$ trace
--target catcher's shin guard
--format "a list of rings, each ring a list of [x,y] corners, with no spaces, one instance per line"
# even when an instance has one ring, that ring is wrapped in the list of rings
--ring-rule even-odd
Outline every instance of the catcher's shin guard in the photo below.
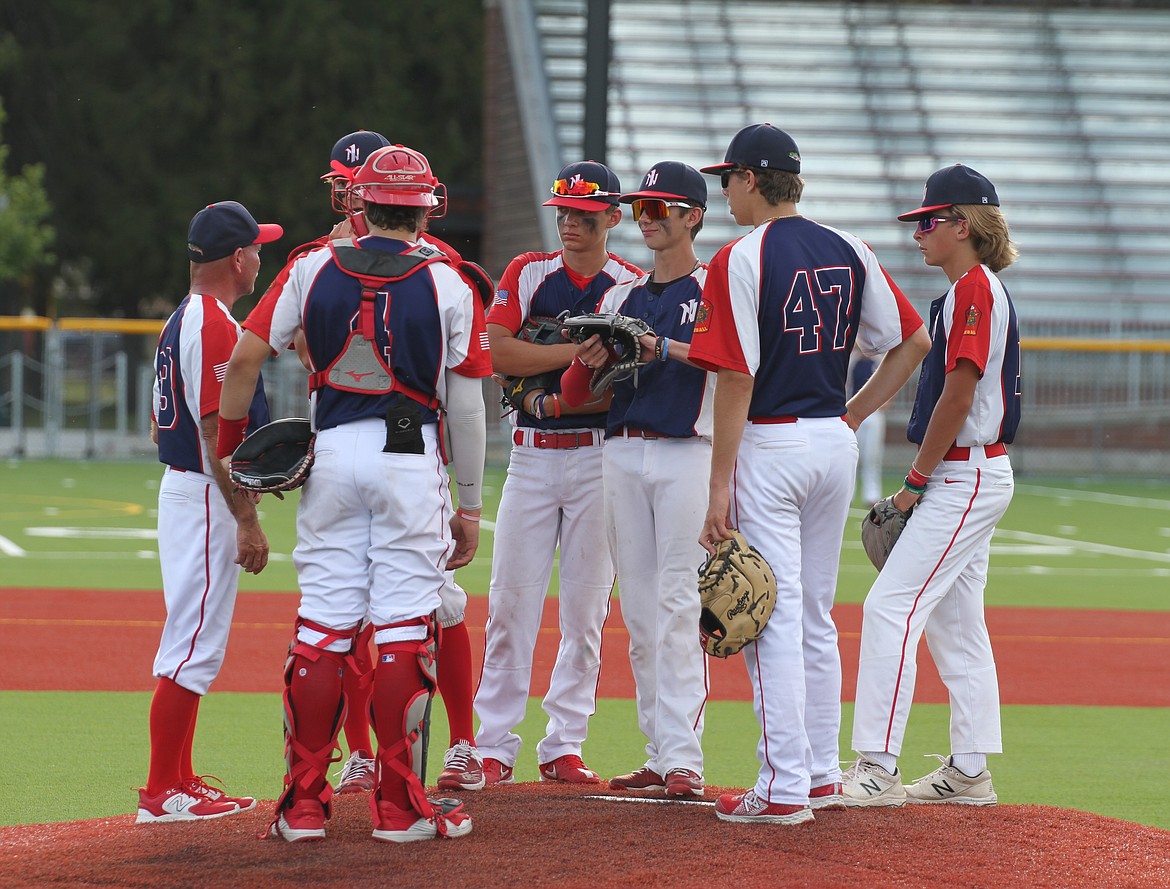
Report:
[[[353,640],[359,629],[335,630],[298,617],[285,668],[284,710],[287,771],[283,791],[275,807],[276,816],[296,799],[310,797],[318,799],[325,808],[326,818],[331,815],[332,788],[327,779],[328,768],[340,758],[337,740],[345,716],[346,698],[343,689],[343,672],[355,668],[352,657]],[[300,639],[301,627],[323,637],[311,644]],[[327,645],[348,640],[348,650],[341,652],[327,650]]]
[[[435,627],[432,617],[427,617],[388,626],[378,626],[375,636],[378,652],[373,695],[371,699],[371,718],[378,740],[377,771],[379,791],[373,797],[391,796],[398,783],[403,781],[406,801],[424,817],[430,817],[433,809],[425,795],[425,771],[431,704],[436,684],[436,656]],[[426,633],[423,638],[401,638],[417,634],[420,628]]]

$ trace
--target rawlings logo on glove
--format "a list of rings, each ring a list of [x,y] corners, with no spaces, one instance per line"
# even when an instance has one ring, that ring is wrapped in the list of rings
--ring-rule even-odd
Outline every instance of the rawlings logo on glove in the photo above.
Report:
[[[731,539],[720,541],[716,546],[716,552],[708,557],[699,570],[700,618],[700,644],[709,655],[725,658],[737,653],[761,634],[774,609],[777,593],[774,573],[762,555],[748,544],[742,533],[735,530]]]
[[[287,418],[269,423],[257,429],[236,448],[230,459],[230,476],[233,482],[241,488],[256,493],[273,493],[294,490],[304,484],[314,460],[314,436],[309,419]]]
[[[595,369],[590,382],[590,390],[595,395],[601,395],[613,382],[634,376],[636,386],[638,368],[647,362],[640,361],[641,351],[640,337],[654,333],[644,320],[614,313],[590,313],[570,317],[562,316],[560,324],[568,330],[569,338],[580,344],[594,335],[600,336],[602,343],[609,349],[609,358],[604,366]]]

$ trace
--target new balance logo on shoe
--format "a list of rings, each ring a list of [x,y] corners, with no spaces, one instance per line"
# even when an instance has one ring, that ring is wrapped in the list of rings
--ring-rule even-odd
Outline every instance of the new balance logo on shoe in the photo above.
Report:
[[[990,773],[985,769],[975,776],[968,776],[952,765],[949,758],[934,754],[942,764],[939,768],[906,787],[907,801],[912,804],[950,804],[974,806],[989,806],[998,804]]]

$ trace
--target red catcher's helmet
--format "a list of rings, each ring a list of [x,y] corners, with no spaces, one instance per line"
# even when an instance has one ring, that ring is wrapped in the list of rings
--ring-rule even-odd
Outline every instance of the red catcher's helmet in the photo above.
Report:
[[[352,179],[351,186],[356,196],[368,202],[378,204],[435,208],[445,205],[445,189],[432,172],[426,157],[419,152],[401,145],[392,145],[373,152]]]

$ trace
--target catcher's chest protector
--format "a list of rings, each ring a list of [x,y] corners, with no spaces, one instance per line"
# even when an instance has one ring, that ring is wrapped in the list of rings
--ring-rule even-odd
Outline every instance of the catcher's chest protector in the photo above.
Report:
[[[434,399],[398,383],[378,348],[375,338],[375,303],[377,295],[388,283],[405,278],[423,265],[438,261],[446,261],[446,256],[437,250],[421,245],[406,253],[396,254],[357,248],[348,238],[329,243],[337,267],[361,282],[362,290],[358,326],[350,334],[343,349],[327,368],[311,375],[309,383],[311,391],[324,386],[345,391],[379,395],[398,391],[432,408],[438,404]]]

